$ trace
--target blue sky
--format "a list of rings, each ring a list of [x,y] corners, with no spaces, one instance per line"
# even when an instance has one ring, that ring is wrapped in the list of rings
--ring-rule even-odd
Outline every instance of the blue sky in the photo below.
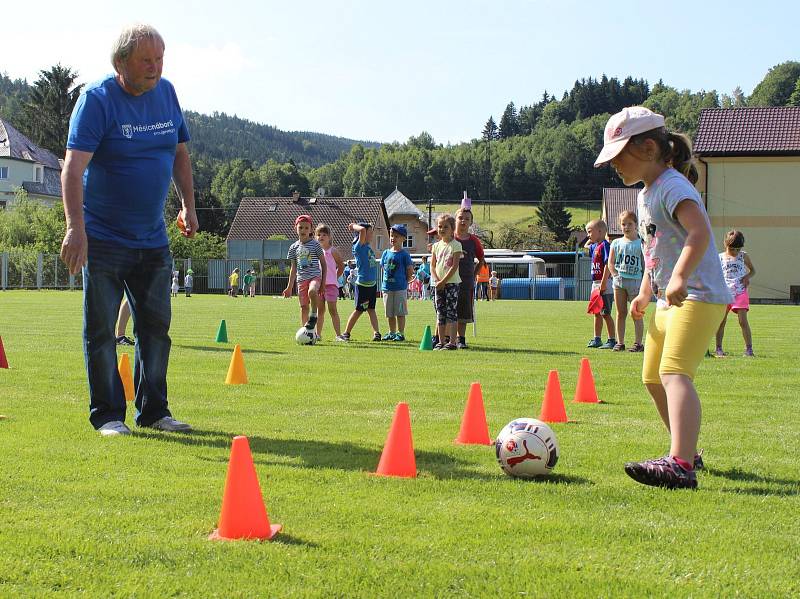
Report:
[[[111,71],[108,55],[112,41],[124,23],[139,21],[152,23],[166,39],[164,76],[174,82],[183,107],[206,113],[225,112],[287,130],[305,130],[379,141],[404,140],[425,130],[441,143],[456,143],[477,137],[489,114],[498,119],[509,100],[520,106],[537,101],[545,89],[560,96],[577,79],[592,76],[643,77],[653,84],[659,79],[680,89],[712,89],[729,94],[738,84],[747,95],[774,64],[800,59],[797,26],[800,21],[800,3],[770,0],[752,1],[599,2],[568,0],[461,0],[385,2],[380,0],[222,1],[197,0],[187,4],[160,0],[55,2],[48,0],[32,7],[21,2],[3,3],[4,36],[0,72],[34,81],[38,71],[59,62],[79,71],[81,81],[92,81]]]

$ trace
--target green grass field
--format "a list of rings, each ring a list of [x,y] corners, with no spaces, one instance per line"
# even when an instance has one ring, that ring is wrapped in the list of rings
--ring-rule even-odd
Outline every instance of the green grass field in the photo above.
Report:
[[[731,358],[705,360],[697,380],[705,411],[701,441],[708,470],[699,474],[699,491],[669,491],[636,485],[622,471],[624,461],[659,456],[668,449],[668,438],[639,380],[641,355],[584,349],[592,328],[583,303],[506,301],[478,304],[478,334],[468,352],[419,352],[417,346],[424,325],[432,321],[431,304],[411,301],[407,343],[370,343],[367,320],[358,323],[350,345],[297,346],[292,339],[299,322],[296,300],[202,296],[175,298],[169,383],[172,412],[198,429],[189,435],[137,431],[130,437],[102,438],[89,427],[87,387],[82,354],[80,292],[0,292],[0,333],[11,368],[0,374],[0,498],[0,596],[256,597],[261,596],[387,597],[512,596],[575,597],[797,597],[800,593],[800,500],[797,333],[800,328],[800,308],[787,306],[755,306],[751,313],[757,359],[741,359],[739,326],[730,322],[727,337]],[[525,482],[502,475],[490,447],[453,445],[471,381],[480,380],[492,435],[514,417],[538,415],[548,370],[558,368],[571,422],[555,426],[562,457],[548,480]],[[232,436],[248,435],[270,519],[285,529],[273,542],[213,542],[206,539],[217,523]],[[398,401],[409,402],[419,476],[415,480],[372,477]],[[581,356],[590,357],[602,405],[571,404]],[[235,342],[242,346],[250,383],[239,387],[223,384]],[[213,342],[221,318],[226,319],[230,344]]]

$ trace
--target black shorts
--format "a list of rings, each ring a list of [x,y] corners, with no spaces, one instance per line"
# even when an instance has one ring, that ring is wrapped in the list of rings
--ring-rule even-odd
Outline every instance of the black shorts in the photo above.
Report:
[[[357,311],[364,312],[368,310],[374,310],[376,306],[377,289],[377,285],[370,286],[366,286],[359,284],[355,284],[355,308]]]
[[[457,307],[457,316],[458,322],[469,323],[474,321],[474,297],[475,287],[462,281],[459,286],[459,291]]]

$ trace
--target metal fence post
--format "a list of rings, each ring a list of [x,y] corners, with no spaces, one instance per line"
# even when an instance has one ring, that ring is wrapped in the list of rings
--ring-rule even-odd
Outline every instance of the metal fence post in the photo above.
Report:
[[[42,286],[43,278],[43,255],[40,251],[37,255],[36,283],[37,290],[41,290]]]
[[[0,286],[4,291],[7,287],[8,269],[8,252],[3,252],[0,256]]]

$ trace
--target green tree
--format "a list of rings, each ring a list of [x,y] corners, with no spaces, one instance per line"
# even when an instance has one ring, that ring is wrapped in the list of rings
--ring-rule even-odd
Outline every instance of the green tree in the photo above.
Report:
[[[18,248],[26,248],[33,251],[51,254],[59,254],[64,232],[65,222],[63,210],[60,204],[52,207],[45,206],[40,203],[29,199],[23,188],[17,188],[15,195],[15,201],[13,209],[0,211],[0,252]]]
[[[567,241],[571,232],[571,214],[565,209],[562,199],[561,193],[556,182],[552,178],[546,183],[537,212],[538,221],[541,226],[546,227],[553,233],[557,241],[562,243]]]
[[[64,157],[69,125],[70,116],[83,86],[74,84],[78,74],[69,68],[57,64],[48,71],[41,70],[39,79],[33,84],[28,98],[23,105],[24,129],[35,143],[49,150],[59,157]]]
[[[482,135],[482,139],[485,141],[492,141],[498,138],[498,128],[492,116],[490,116],[483,128]]]
[[[771,68],[763,79],[754,89],[747,102],[748,106],[784,106],[788,104],[800,78],[800,62],[792,61],[787,61]]]
[[[787,105],[792,106],[800,106],[800,77],[796,83],[794,91],[790,97]]]
[[[225,239],[215,234],[201,231],[196,234],[193,238],[184,237],[180,232],[174,220],[168,223],[167,230],[170,248],[173,256],[177,259],[191,258],[194,259],[214,259],[226,257],[226,246]]]
[[[505,109],[499,123],[498,132],[499,139],[507,139],[519,134],[520,129],[519,120],[516,108],[513,102],[510,102]]]

